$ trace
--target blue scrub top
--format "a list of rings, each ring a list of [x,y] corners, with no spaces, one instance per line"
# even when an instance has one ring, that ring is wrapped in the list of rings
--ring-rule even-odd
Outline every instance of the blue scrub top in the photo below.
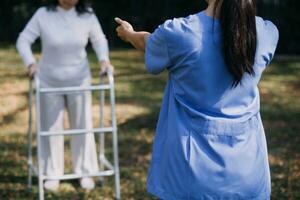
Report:
[[[232,89],[233,76],[228,72],[223,56],[221,27],[219,20],[207,16],[204,11],[191,16],[166,21],[163,25],[159,26],[153,34],[148,38],[145,55],[146,69],[153,74],[158,74],[167,68],[169,76],[165,91],[155,135],[152,158],[148,176],[147,185],[148,191],[158,197],[165,200],[228,199],[254,199],[261,200],[270,198],[270,174],[267,156],[267,147],[264,131],[259,112],[260,106],[258,84],[263,71],[272,59],[278,42],[278,30],[274,24],[259,17],[256,18],[257,30],[257,49],[254,68],[255,76],[245,74],[240,85]]]

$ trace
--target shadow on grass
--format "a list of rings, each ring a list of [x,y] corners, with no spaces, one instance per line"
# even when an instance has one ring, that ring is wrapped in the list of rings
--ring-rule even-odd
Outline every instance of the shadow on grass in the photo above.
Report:
[[[2,121],[0,123],[0,127],[10,123],[13,123],[14,122],[16,118],[18,113],[25,111],[28,109],[28,105],[26,104],[25,104],[21,106],[11,112],[7,114],[3,115]]]

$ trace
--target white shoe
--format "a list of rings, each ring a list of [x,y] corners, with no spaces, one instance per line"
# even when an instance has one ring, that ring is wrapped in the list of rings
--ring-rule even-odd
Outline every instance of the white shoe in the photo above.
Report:
[[[95,183],[93,179],[88,177],[85,177],[80,179],[80,184],[83,189],[90,190],[95,188]]]
[[[44,187],[46,190],[53,191],[57,191],[59,187],[59,181],[57,180],[49,180],[44,182]]]

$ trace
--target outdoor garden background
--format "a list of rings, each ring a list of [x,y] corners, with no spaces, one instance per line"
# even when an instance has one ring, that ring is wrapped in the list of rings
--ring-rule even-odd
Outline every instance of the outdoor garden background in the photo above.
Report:
[[[163,91],[167,78],[166,72],[158,76],[151,76],[146,73],[143,54],[132,49],[117,38],[115,32],[116,25],[113,20],[114,16],[118,16],[132,22],[137,29],[152,31],[167,18],[186,16],[199,11],[205,7],[204,0],[93,0],[93,6],[111,46],[111,60],[115,68],[116,93],[119,140],[119,150],[121,177],[121,189],[123,200],[138,200],[155,199],[146,193],[146,177],[151,155],[152,142]],[[294,0],[260,0],[258,4],[258,14],[273,21],[278,27],[280,32],[279,48],[273,62],[267,69],[260,84],[261,100],[261,112],[265,127],[269,150],[269,157],[272,179],[272,200],[300,200],[300,56],[300,1]],[[28,80],[25,69],[15,49],[15,41],[18,35],[37,8],[44,3],[40,0],[1,0],[0,5],[0,199],[37,199],[37,179],[34,177],[34,187],[31,193],[27,191],[27,139],[28,117]],[[106,178],[104,186],[98,186],[95,190],[88,192],[81,190],[77,181],[64,181],[58,193],[46,192],[46,199],[98,199],[105,200],[114,199],[113,178]],[[89,47],[88,51],[95,83],[97,83],[99,68],[94,54]],[[66,137],[66,171],[70,171],[70,161],[68,149],[68,137]],[[97,96],[94,95],[94,124],[97,125]],[[40,50],[39,42],[33,47],[38,58]],[[108,148],[108,156],[112,150]]]

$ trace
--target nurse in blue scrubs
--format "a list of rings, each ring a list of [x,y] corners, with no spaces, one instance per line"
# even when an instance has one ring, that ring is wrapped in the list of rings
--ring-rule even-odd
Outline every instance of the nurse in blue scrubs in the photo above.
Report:
[[[169,76],[157,125],[153,148],[152,160],[148,175],[147,184],[148,192],[163,200],[213,200],[217,199],[240,200],[263,200],[270,199],[271,185],[266,139],[260,113],[260,101],[258,85],[263,72],[272,60],[277,44],[279,35],[276,26],[271,22],[256,16],[256,5],[255,0],[209,0],[207,10],[186,17],[168,20],[157,28],[154,33],[142,32],[136,32],[128,22],[116,18],[118,25],[117,32],[120,37],[138,49],[145,51],[146,70],[153,74],[158,74],[167,69]]]

